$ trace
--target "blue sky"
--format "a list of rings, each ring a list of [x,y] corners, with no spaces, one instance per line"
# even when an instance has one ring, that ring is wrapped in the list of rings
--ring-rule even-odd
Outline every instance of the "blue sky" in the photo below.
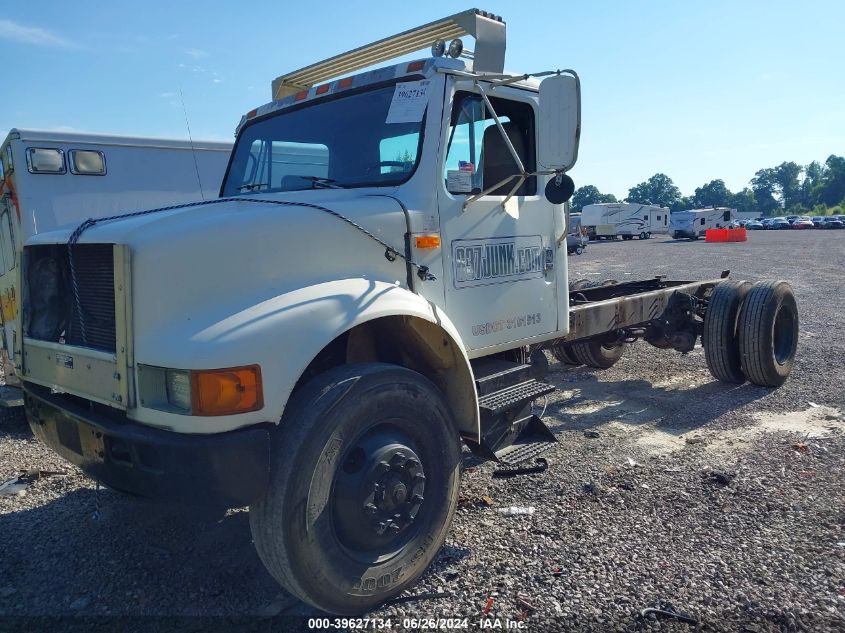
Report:
[[[631,187],[659,171],[668,174],[686,195],[710,179],[723,178],[734,192],[747,185],[756,170],[791,159],[803,164],[845,152],[845,4],[839,0],[708,2],[504,2],[488,0],[480,7],[503,16],[508,24],[507,68],[524,73],[566,66],[580,72],[583,94],[583,132],[579,161],[572,173],[577,185],[591,184],[622,197]],[[0,135],[15,126],[186,138],[186,122],[179,95],[182,90],[194,138],[230,140],[241,114],[270,99],[270,80],[284,72],[471,6],[463,3],[309,2],[99,2],[72,3],[43,0],[36,2],[5,2],[0,17],[0,50],[5,70],[0,99]]]

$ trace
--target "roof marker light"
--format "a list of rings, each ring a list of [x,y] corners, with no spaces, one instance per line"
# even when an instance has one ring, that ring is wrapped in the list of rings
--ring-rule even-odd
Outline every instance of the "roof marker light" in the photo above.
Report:
[[[258,109],[257,108],[248,112],[246,116],[247,119],[250,119],[256,116],[258,111]]]
[[[324,84],[316,88],[315,93],[315,94],[320,95],[324,94],[328,92],[330,88],[330,84]]]
[[[347,88],[351,86],[353,82],[353,78],[352,77],[348,77],[348,78],[341,79],[338,84],[339,88],[344,89],[342,88]]]
[[[297,93],[296,93],[295,97],[295,101],[300,101],[304,99],[308,96],[308,90],[304,90]]]
[[[422,70],[425,64],[425,60],[420,60],[409,63],[407,67],[407,72],[412,72]]]

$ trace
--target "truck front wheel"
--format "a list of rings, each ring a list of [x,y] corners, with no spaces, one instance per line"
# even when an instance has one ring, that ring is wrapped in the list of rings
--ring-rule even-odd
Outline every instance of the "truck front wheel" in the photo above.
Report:
[[[317,377],[291,397],[272,446],[269,494],[250,508],[250,526],[258,554],[272,576],[293,595],[322,610],[341,615],[363,614],[412,584],[430,564],[444,540],[455,511],[459,485],[460,442],[449,409],[441,392],[422,375],[398,366],[376,363],[339,366]]]

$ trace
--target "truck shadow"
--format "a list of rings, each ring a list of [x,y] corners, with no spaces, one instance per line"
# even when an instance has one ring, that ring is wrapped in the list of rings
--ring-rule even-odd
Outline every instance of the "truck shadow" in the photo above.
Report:
[[[21,439],[32,437],[31,431],[27,422],[23,407],[16,407],[14,408],[0,408],[0,437],[7,437]]]
[[[546,411],[549,427],[554,431],[589,429],[611,422],[637,426],[653,423],[658,430],[677,435],[681,435],[705,426],[729,411],[734,411],[769,394],[770,390],[752,385],[730,385],[713,380],[684,390],[677,385],[657,386],[646,380],[625,380],[613,382],[601,382],[591,371],[582,369],[571,372],[550,372],[548,380],[559,388],[564,397],[549,404]]]
[[[93,488],[78,488],[42,505],[0,515],[0,532],[3,536],[0,576],[0,616],[42,616],[65,615],[128,616],[168,615],[183,616],[257,615],[281,590],[265,570],[251,543],[247,512],[213,513],[178,506],[156,504],[103,489],[100,493],[100,517],[92,518],[96,502]],[[35,486],[64,486],[58,477],[33,483],[26,496],[5,500],[5,505],[18,502],[29,506],[29,499],[39,494]]]
[[[327,615],[287,594],[266,571],[252,545],[247,509],[224,512],[157,503],[101,489],[99,518],[93,518],[96,494],[93,488],[77,488],[39,506],[0,514],[0,630],[9,617],[36,618],[66,616],[123,629],[127,621],[141,624],[150,616],[164,616],[215,625],[214,619],[234,619],[248,630],[277,621],[272,630],[305,630],[306,618]],[[470,554],[470,550],[446,543],[424,575],[446,585],[457,575],[454,565]],[[34,488],[48,483],[62,486],[58,478],[33,483],[25,496],[2,501],[23,504],[40,493]],[[415,601],[416,585],[409,588],[401,602]]]

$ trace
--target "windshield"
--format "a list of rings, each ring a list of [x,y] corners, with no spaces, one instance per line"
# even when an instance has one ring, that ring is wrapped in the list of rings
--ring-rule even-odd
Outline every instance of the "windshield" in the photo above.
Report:
[[[408,180],[419,159],[423,112],[419,113],[417,122],[387,122],[396,84],[385,86],[281,112],[244,127],[239,136],[223,189],[224,196],[264,192],[294,191],[317,188],[369,186],[392,186]]]

